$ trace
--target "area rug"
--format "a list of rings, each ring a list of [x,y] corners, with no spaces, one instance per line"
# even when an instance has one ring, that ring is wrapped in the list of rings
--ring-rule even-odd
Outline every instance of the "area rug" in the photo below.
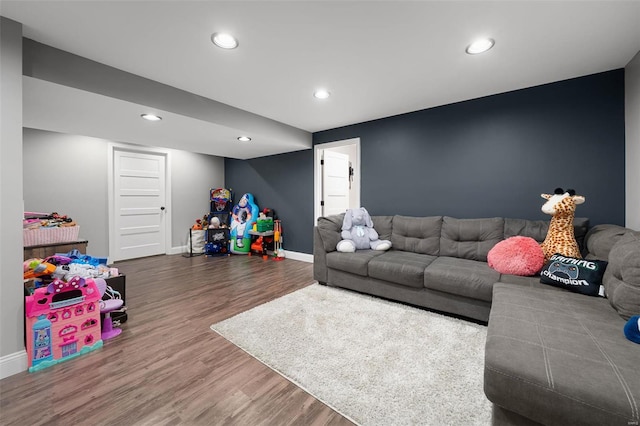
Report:
[[[355,423],[362,425],[487,425],[491,423],[491,405],[483,393],[483,368],[486,327],[400,304],[344,290],[314,284],[213,325],[212,329],[260,361]]]

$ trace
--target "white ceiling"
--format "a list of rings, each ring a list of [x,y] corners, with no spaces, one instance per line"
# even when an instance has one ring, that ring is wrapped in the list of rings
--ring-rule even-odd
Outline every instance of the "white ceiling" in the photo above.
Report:
[[[1,1],[0,14],[23,24],[23,35],[38,42],[311,132],[323,130],[460,101],[624,67],[640,49],[640,1],[295,1]],[[94,136],[147,144],[155,138],[125,127],[119,133],[88,116],[80,127],[72,112],[80,105],[67,101],[55,121],[29,112],[38,109],[32,104],[50,105],[56,98],[44,99],[45,93],[61,96],[64,91],[57,88],[25,96],[25,122],[34,127],[57,126],[64,132],[80,132]],[[184,135],[179,148],[219,155],[241,158],[234,130],[182,117],[177,122],[165,118],[161,125],[172,128],[169,136]],[[311,147],[309,139],[287,147],[256,136],[252,142],[257,156]],[[211,32],[227,31],[239,38],[239,48],[229,51],[218,49],[210,41]],[[463,50],[472,40],[486,35],[495,39],[495,47],[484,55],[469,56]],[[312,93],[318,87],[327,88],[333,95],[323,102],[313,98]],[[114,108],[113,116],[121,116],[122,103],[101,101],[101,108]],[[77,94],[78,101],[92,102],[91,97]],[[215,141],[210,140],[212,133],[221,132]],[[25,83],[26,90],[38,83]]]

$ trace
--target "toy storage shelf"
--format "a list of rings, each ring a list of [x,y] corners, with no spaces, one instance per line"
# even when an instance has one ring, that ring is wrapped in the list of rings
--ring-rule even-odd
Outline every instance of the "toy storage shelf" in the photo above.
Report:
[[[27,246],[24,247],[24,260],[35,258],[45,258],[56,253],[67,253],[73,249],[77,249],[82,253],[86,253],[86,250],[88,242],[87,240],[81,240],[77,241],[65,242]]]

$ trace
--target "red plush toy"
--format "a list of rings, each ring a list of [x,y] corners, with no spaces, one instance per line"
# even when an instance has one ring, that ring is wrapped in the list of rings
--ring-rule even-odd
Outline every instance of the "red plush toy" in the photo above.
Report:
[[[507,274],[525,276],[530,276],[534,275],[540,271],[544,264],[544,253],[538,242],[531,237],[515,236],[506,239],[496,244],[488,253],[487,257],[488,265],[500,273]]]

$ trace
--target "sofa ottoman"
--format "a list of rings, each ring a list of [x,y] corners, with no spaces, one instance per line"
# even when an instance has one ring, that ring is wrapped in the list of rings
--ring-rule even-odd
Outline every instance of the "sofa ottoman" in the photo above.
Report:
[[[640,403],[640,346],[626,339],[622,331],[625,321],[611,306],[609,300],[554,289],[536,288],[497,282],[494,287],[485,355],[485,393],[498,412],[503,409],[507,412],[493,418],[509,418],[509,423],[516,424],[531,420],[547,425],[638,425]]]

